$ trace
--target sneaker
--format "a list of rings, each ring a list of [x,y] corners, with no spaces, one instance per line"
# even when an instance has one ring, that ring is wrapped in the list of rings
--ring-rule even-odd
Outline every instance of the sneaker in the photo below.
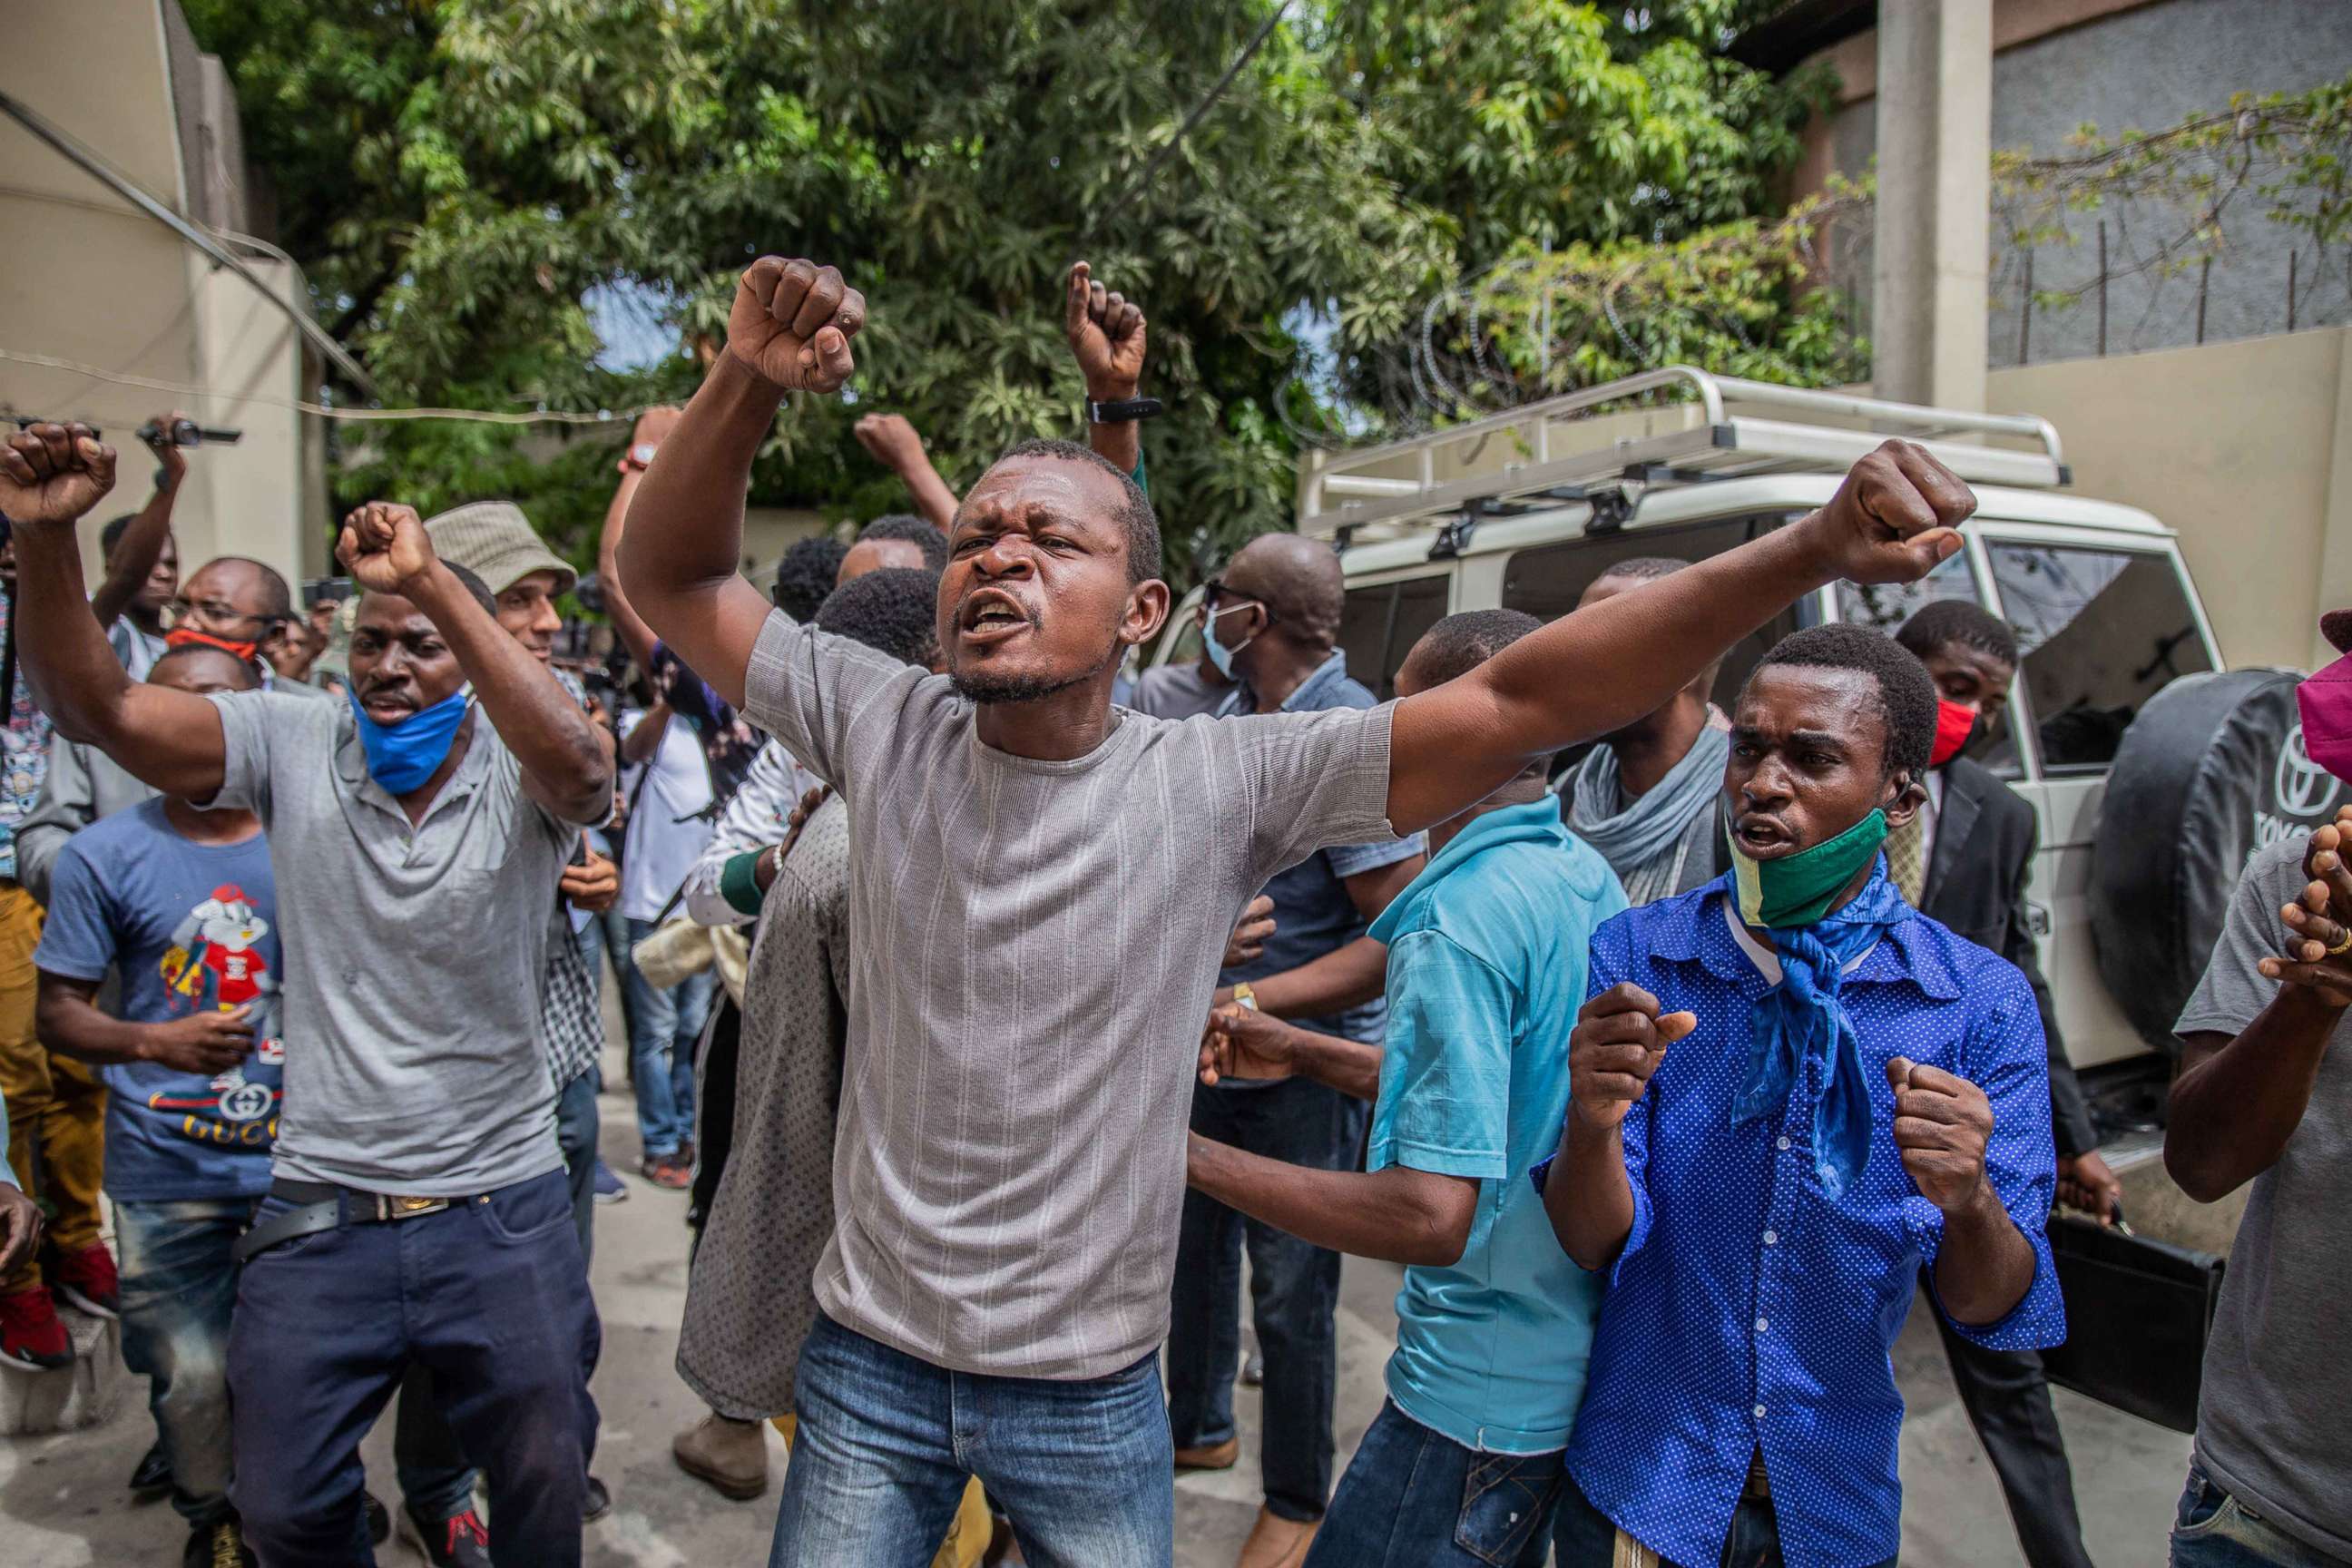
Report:
[[[491,1568],[487,1529],[476,1510],[470,1505],[455,1516],[440,1521],[421,1521],[412,1512],[404,1510],[413,1530],[416,1532],[427,1560],[437,1568]]]
[[[240,1530],[235,1520],[225,1519],[194,1527],[183,1552],[183,1568],[256,1568],[257,1557],[243,1542]]]
[[[595,1163],[593,1175],[593,1201],[599,1205],[609,1205],[625,1201],[630,1194],[624,1181],[599,1158]]]
[[[1258,1388],[1263,1386],[1265,1375],[1265,1362],[1262,1351],[1253,1349],[1247,1355],[1238,1377],[1239,1384],[1244,1387]]]
[[[594,1522],[608,1514],[612,1505],[609,1489],[600,1479],[591,1475],[586,1478],[583,1496],[583,1524]]]
[[[0,1363],[26,1371],[42,1371],[69,1366],[75,1358],[71,1342],[47,1289],[38,1285],[0,1296]]]
[[[673,1160],[676,1163],[690,1172],[697,1163],[697,1147],[691,1137],[681,1141],[680,1146]]]
[[[646,1156],[640,1166],[641,1176],[656,1186],[670,1190],[685,1190],[691,1185],[691,1170],[678,1163],[675,1155]]]
[[[172,1477],[168,1458],[160,1437],[146,1452],[130,1478],[129,1488],[141,1501],[151,1501],[168,1494],[172,1486]]]
[[[85,1312],[109,1320],[120,1319],[120,1285],[115,1262],[102,1243],[94,1242],[89,1246],[62,1255],[47,1276],[53,1287],[69,1304]]]

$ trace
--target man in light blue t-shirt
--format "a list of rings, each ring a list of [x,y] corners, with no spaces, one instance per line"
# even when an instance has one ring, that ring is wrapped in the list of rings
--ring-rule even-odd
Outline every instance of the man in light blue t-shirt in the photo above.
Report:
[[[166,796],[110,815],[69,837],[53,864],[47,921],[36,955],[41,1037],[57,1050],[99,1066],[109,1089],[104,1187],[113,1205],[122,1266],[121,1304],[125,1361],[150,1380],[150,1399],[169,1470],[174,1506],[191,1528],[189,1561],[217,1562],[242,1543],[229,1502],[230,1400],[225,1368],[238,1270],[232,1251],[268,1184],[282,1094],[283,1047],[278,1025],[282,938],[269,851],[259,820],[250,812],[207,812]],[[254,689],[258,679],[247,662],[218,647],[197,645],[170,648],[151,667],[150,681],[198,695]],[[111,1015],[99,1007],[99,992],[110,973],[121,977],[121,999]]]
[[[1544,1560],[1567,1441],[1581,1395],[1600,1287],[1549,1241],[1550,1224],[1523,1173],[1553,1151],[1569,1095],[1566,1037],[1583,997],[1587,942],[1595,927],[1627,906],[1616,876],[1596,852],[1569,834],[1537,768],[1429,834],[1433,859],[1370,928],[1388,947],[1388,1031],[1384,1048],[1307,1031],[1244,1008],[1224,1009],[1203,1056],[1203,1077],[1303,1075],[1375,1100],[1367,1173],[1310,1170],[1260,1158],[1195,1135],[1190,1142],[1191,1184],[1221,1202],[1326,1247],[1410,1264],[1399,1299],[1399,1346],[1386,1371],[1390,1399],[1341,1479],[1307,1563],[1475,1567]],[[1463,675],[1542,623],[1517,611],[1495,610],[1448,616],[1422,638],[1396,679],[1401,696]]]

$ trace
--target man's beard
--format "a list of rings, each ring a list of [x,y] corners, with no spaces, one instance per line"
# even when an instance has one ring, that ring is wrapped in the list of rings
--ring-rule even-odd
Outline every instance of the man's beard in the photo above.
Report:
[[[1059,679],[1032,675],[1012,676],[971,675],[951,670],[950,677],[955,695],[976,704],[1016,704],[1041,701],[1088,682],[1118,661],[1125,650],[1115,637],[1105,656],[1081,673]]]

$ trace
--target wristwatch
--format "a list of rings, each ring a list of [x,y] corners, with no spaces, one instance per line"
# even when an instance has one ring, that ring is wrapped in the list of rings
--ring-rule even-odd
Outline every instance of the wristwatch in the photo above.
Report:
[[[1150,397],[1137,397],[1122,400],[1100,402],[1089,399],[1086,405],[1088,422],[1097,424],[1138,421],[1158,416],[1165,411],[1165,405],[1160,399]]]
[[[631,447],[619,461],[616,470],[624,474],[633,471],[642,472],[649,466],[658,449],[656,443],[638,443]]]

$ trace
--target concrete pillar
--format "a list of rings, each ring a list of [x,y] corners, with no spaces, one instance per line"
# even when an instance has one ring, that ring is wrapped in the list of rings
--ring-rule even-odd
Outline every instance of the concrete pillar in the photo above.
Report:
[[[1878,7],[1877,182],[1872,325],[1874,388],[1881,397],[1973,410],[1983,409],[1986,385],[1990,205],[1991,0],[1905,0]]]

